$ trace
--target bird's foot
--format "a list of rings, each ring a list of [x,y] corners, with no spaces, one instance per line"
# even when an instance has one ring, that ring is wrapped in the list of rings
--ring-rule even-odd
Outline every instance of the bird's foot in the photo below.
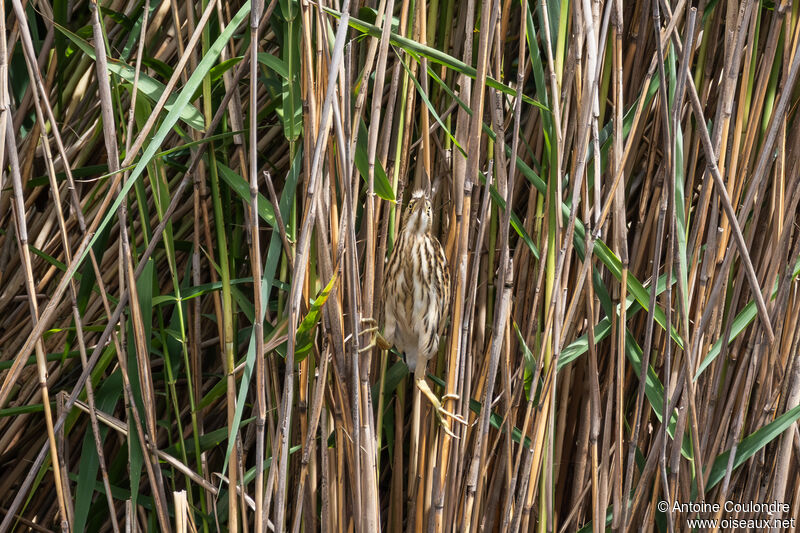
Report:
[[[444,408],[441,402],[432,391],[424,379],[417,379],[416,383],[421,392],[428,398],[432,405],[435,416],[445,432],[454,439],[459,439],[451,430],[446,417],[450,418],[459,423],[468,426],[468,422],[462,417]],[[453,394],[447,394],[442,399],[458,399],[460,396]]]
[[[377,322],[374,318],[369,317],[361,319],[362,326],[366,326],[360,333],[370,335],[370,339],[368,343],[365,347],[359,349],[359,353],[365,352],[370,350],[377,346],[380,349],[385,350],[389,350],[392,346],[382,335],[379,330]]]

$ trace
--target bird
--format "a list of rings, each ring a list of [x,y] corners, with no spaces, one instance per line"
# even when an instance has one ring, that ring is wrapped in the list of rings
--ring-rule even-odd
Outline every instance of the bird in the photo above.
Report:
[[[402,217],[400,233],[387,263],[384,288],[384,333],[377,343],[382,346],[393,345],[402,354],[409,371],[413,373],[416,386],[432,403],[435,415],[446,432],[454,437],[445,416],[465,424],[465,420],[444,408],[425,380],[427,363],[438,350],[440,340],[447,322],[450,296],[450,274],[442,245],[431,232],[432,222],[432,207],[429,195],[421,188],[413,192]]]

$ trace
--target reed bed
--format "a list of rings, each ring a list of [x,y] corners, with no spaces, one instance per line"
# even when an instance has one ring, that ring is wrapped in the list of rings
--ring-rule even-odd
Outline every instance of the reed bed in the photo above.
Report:
[[[800,284],[800,139],[796,112],[800,63],[800,3],[660,0],[650,2],[450,0],[306,1],[0,0],[0,531],[688,531],[692,518],[765,519],[800,517]],[[441,429],[424,401],[419,440],[410,440],[414,385],[400,354],[371,347],[370,324],[382,324],[384,265],[400,229],[404,201],[416,187],[433,190],[434,232],[444,245],[452,279],[449,325],[427,374],[435,392],[469,424],[451,423],[455,439]],[[753,511],[751,503],[780,503],[773,515]]]

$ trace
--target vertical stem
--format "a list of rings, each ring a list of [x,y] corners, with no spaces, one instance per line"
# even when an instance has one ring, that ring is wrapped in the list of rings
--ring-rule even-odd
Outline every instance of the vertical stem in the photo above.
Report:
[[[263,508],[264,500],[264,455],[266,408],[263,322],[264,318],[261,281],[262,273],[258,205],[257,118],[258,32],[259,24],[263,9],[263,0],[253,0],[250,16],[250,92],[249,109],[250,113],[249,134],[249,155],[250,207],[251,265],[253,273],[254,307],[254,331],[256,343],[256,433],[255,525],[256,533],[266,532]],[[277,204],[274,209],[280,209]]]

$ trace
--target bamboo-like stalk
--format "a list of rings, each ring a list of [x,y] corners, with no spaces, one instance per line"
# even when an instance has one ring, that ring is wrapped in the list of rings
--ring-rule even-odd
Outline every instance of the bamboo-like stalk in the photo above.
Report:
[[[250,37],[251,41],[250,68],[250,94],[249,155],[250,203],[249,219],[250,223],[251,257],[253,272],[254,310],[255,316],[254,331],[256,342],[256,400],[257,422],[255,465],[256,469],[255,485],[255,531],[259,533],[266,531],[264,505],[264,484],[263,473],[266,413],[265,369],[263,347],[263,310],[261,281],[262,273],[258,207],[257,136],[257,118],[255,110],[257,109],[257,58],[259,38],[258,29],[264,5],[262,1],[256,0],[250,12]],[[280,216],[279,207],[275,201],[274,212]],[[270,190],[274,198],[274,193],[270,183]]]
[[[615,481],[613,527],[625,527],[624,513],[627,508],[627,494],[624,490],[623,457],[625,416],[624,377],[627,325],[626,306],[621,304],[617,338],[616,396],[617,408],[615,459],[617,476]],[[613,17],[614,23],[614,44],[612,49],[614,72],[614,117],[613,121],[614,141],[613,152],[614,152],[613,173],[625,172],[622,167],[623,151],[623,120],[624,98],[622,88],[622,59],[621,55],[623,23],[621,5],[615,1]],[[618,188],[614,197],[615,221],[614,229],[615,237],[615,247],[621,260],[622,268],[619,302],[627,302],[627,281],[629,270],[628,235],[627,224],[624,202],[624,191]],[[595,111],[593,125],[595,137],[597,130],[597,112]],[[596,140],[594,145],[596,150],[599,144]]]
[[[322,148],[326,143],[329,131],[335,85],[342,59],[347,25],[349,0],[346,0],[342,10],[343,14],[338,29],[331,61],[330,71],[337,74],[329,77],[320,120],[321,127],[317,137],[306,192],[308,210],[304,216],[297,244],[297,251],[292,278],[293,282],[290,297],[288,318],[289,324],[289,336],[287,348],[287,360],[278,437],[273,448],[273,459],[279,454],[280,464],[278,476],[275,523],[279,528],[283,528],[285,511],[285,494],[287,483],[288,453],[288,436],[293,395],[294,353],[301,289],[300,280],[304,277],[310,241],[309,233],[316,213],[314,202],[317,194],[317,185]]]
[[[560,207],[563,152],[563,133],[561,127],[561,105],[558,79],[560,67],[557,71],[554,61],[547,6],[541,1],[541,17],[543,21],[545,46],[552,101],[553,115],[552,123],[555,136],[555,146],[551,149],[549,165],[550,176],[548,182],[548,245],[547,268],[544,303],[551,302],[547,307],[546,317],[552,311],[554,299],[560,297],[559,269],[556,265],[557,238],[561,227]],[[541,469],[542,477],[539,498],[539,511],[543,518],[539,520],[538,530],[542,532],[546,530],[548,523],[552,522],[551,506],[548,506],[549,490],[547,472],[552,472],[551,468]],[[551,343],[558,343],[558,336],[546,335],[543,344],[547,347],[543,357],[543,372],[550,372],[552,358]],[[548,432],[546,438],[544,433],[541,439],[537,439],[537,446],[544,447],[544,456],[548,463],[548,467],[552,465],[551,447],[546,443],[552,435]],[[528,506],[532,501],[533,493],[532,489],[529,493]],[[535,455],[542,453],[539,448]],[[534,465],[540,464],[534,459]],[[531,489],[534,483],[530,481]],[[550,401],[549,395],[546,401]]]
[[[470,199],[473,178],[477,175],[479,157],[478,153],[481,118],[483,114],[486,75],[488,71],[489,28],[494,27],[490,20],[497,12],[491,9],[494,2],[483,0],[481,7],[481,30],[478,51],[477,86],[472,94],[471,107],[473,111],[470,122],[467,149],[467,161],[464,187],[465,199]],[[483,395],[483,409],[481,413],[479,427],[469,469],[464,524],[467,532],[477,527],[472,517],[475,493],[481,490],[483,480],[478,480],[478,472],[485,460],[485,443],[488,430],[489,413],[488,406],[493,396],[493,388],[499,361],[499,355],[503,340],[502,335],[496,334],[493,342],[486,389]],[[505,322],[508,316],[508,300],[510,290],[504,286],[510,270],[508,243],[501,244],[501,258],[499,263],[497,287],[504,287],[497,295],[495,306],[497,310],[494,331],[499,332],[505,330]],[[465,200],[462,221],[469,220],[470,206]],[[455,278],[461,281],[460,292],[467,279]],[[461,234],[466,238],[466,230],[462,225]],[[459,302],[459,293],[456,293],[456,302]],[[466,246],[462,252],[466,256]],[[511,205],[507,200],[506,205]]]

